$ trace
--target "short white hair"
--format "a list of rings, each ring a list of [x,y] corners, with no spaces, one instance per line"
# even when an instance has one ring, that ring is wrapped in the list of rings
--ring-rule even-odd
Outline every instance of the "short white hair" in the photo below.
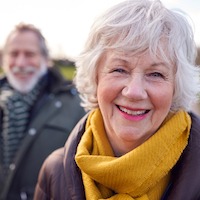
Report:
[[[172,10],[168,9],[158,0],[126,0],[112,7],[100,16],[96,20],[91,28],[89,35],[82,53],[77,57],[76,64],[76,75],[74,81],[82,100],[82,105],[87,111],[98,107],[97,90],[97,70],[98,64],[104,52],[110,49],[121,50],[137,53],[149,50],[154,57],[157,53],[158,50],[161,54],[161,58],[168,62],[173,61],[177,68],[175,82],[175,90],[171,107],[171,111],[175,111],[182,109],[189,110],[191,102],[196,99],[199,91],[199,69],[195,64],[197,53],[197,48],[194,41],[193,31],[191,23],[188,16],[182,11],[178,10]],[[166,46],[160,45],[164,37]]]

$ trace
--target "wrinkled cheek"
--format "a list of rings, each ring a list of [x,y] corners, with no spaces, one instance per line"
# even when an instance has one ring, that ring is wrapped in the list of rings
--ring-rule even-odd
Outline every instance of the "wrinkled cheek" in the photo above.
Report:
[[[100,107],[109,101],[109,95],[106,88],[98,88],[97,91],[97,96],[98,102]]]
[[[112,87],[108,87],[110,86],[110,83],[104,84],[99,83],[97,91],[97,97],[100,109],[103,111],[101,112],[108,112],[110,108],[112,105],[113,101],[115,98],[115,92]]]
[[[164,114],[164,117],[167,115],[170,110],[172,103],[172,95],[171,93],[169,94],[164,95],[156,102],[158,102],[157,105],[159,107],[157,107],[160,111],[162,113],[160,113],[162,117]]]
[[[2,69],[6,72],[4,73],[9,73],[7,72],[11,71],[11,67],[7,64],[4,64],[2,67]]]

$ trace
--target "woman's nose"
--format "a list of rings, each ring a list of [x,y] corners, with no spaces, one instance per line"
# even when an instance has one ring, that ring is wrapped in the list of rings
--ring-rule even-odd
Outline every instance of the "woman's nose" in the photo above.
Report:
[[[135,100],[142,100],[146,98],[147,98],[148,94],[147,95],[146,84],[143,75],[139,73],[137,73],[129,77],[129,78],[122,91],[122,95],[130,99]]]

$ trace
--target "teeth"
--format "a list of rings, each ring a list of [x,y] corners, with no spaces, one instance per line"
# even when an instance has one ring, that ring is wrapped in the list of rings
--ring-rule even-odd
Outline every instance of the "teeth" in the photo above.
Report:
[[[13,73],[18,73],[25,74],[34,73],[35,72],[35,68],[31,67],[28,66],[24,68],[19,68],[21,67],[14,66],[12,70],[13,70]]]
[[[121,111],[122,111],[128,114],[133,115],[141,115],[145,113],[147,111],[145,110],[141,111],[137,111],[129,110],[125,108],[121,107],[119,107]]]

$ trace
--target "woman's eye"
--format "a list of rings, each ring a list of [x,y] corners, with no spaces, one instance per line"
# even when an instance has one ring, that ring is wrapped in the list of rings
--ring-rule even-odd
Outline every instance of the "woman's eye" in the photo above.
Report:
[[[163,74],[162,74],[158,72],[152,72],[154,73],[150,73],[149,76],[151,77],[160,78],[164,78]]]
[[[123,73],[127,72],[125,70],[121,68],[116,68],[118,69],[114,69],[113,72]]]

